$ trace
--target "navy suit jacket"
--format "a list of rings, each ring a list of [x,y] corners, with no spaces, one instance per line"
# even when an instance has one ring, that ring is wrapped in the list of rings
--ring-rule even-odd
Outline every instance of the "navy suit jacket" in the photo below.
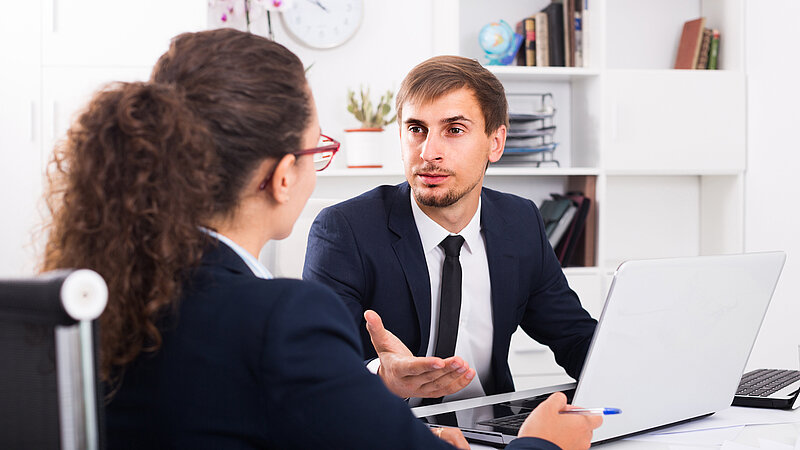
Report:
[[[155,354],[143,354],[126,369],[121,387],[106,408],[108,448],[237,449],[281,449],[304,448],[334,449],[415,448],[425,449],[452,448],[437,438],[411,413],[405,402],[392,394],[363,366],[360,341],[348,313],[329,288],[297,280],[265,280],[255,277],[238,255],[222,243],[205,253],[201,264],[184,288],[178,309],[160,324],[164,343]],[[555,445],[539,439],[526,438],[515,440],[509,448],[556,449]]]
[[[381,186],[357,197],[323,210],[313,223],[309,236],[303,278],[329,286],[343,299],[359,327],[366,360],[376,356],[364,323],[363,310],[372,309],[380,314],[387,329],[399,337],[416,356],[425,356],[430,332],[431,306],[429,274],[421,242],[411,209],[409,184],[403,183],[396,186]],[[511,391],[514,387],[507,360],[511,336],[519,325],[529,336],[551,348],[558,363],[574,378],[578,378],[597,322],[581,307],[576,294],[570,289],[559,263],[547,239],[540,213],[531,201],[520,197],[482,188],[481,225],[485,240],[491,284],[492,319],[494,328],[490,380],[481,380],[487,395]]]

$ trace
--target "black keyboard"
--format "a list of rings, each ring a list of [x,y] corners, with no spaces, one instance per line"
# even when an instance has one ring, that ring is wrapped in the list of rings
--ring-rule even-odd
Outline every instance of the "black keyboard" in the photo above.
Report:
[[[524,422],[528,416],[530,412],[525,413],[501,417],[478,422],[477,423],[479,424],[493,427],[499,431],[509,434],[516,435]]]
[[[774,369],[759,369],[747,373],[743,375],[733,402],[733,406],[749,406],[775,408],[791,408],[797,396],[800,385],[787,392],[778,392],[800,380],[800,370]]]

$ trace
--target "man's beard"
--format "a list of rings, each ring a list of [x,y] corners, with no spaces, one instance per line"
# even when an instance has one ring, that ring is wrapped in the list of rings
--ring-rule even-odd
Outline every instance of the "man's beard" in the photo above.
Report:
[[[416,201],[423,206],[434,207],[447,207],[453,205],[470,192],[479,184],[480,179],[473,184],[460,191],[453,189],[448,190],[443,196],[438,196],[432,193],[426,195],[422,192],[418,192],[412,188]],[[435,187],[435,185],[425,185],[429,187]]]

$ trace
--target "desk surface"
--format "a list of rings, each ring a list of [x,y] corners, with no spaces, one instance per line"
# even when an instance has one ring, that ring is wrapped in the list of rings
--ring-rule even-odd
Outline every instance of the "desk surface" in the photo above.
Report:
[[[724,439],[733,442],[755,448],[760,448],[760,441],[765,439],[794,447],[796,442],[800,439],[800,410],[780,414],[774,421],[792,422],[758,425],[748,425],[735,429],[729,429]],[[697,431],[690,433],[684,433],[680,443],[676,442],[658,442],[628,439],[607,443],[596,447],[611,450],[631,450],[635,449],[652,450],[677,450],[720,449],[721,441],[714,442],[713,432]],[[525,398],[553,391],[554,387],[542,387],[528,390],[485,397],[463,400],[435,405],[413,408],[412,410],[417,417],[453,411],[469,407],[480,406],[501,401],[507,401]],[[756,416],[761,416],[770,421],[777,411],[749,408],[745,410]],[[556,386],[555,390],[566,390],[574,387],[576,383],[567,383]],[[481,445],[473,445],[472,449],[486,449],[491,448]],[[662,429],[663,433],[670,429]],[[705,419],[699,419],[698,424]]]

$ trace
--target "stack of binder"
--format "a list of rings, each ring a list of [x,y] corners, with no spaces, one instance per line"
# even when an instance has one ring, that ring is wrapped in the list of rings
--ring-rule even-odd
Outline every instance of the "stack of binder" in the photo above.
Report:
[[[579,241],[583,234],[590,206],[591,200],[580,192],[569,192],[565,195],[557,194],[551,194],[551,198],[544,201],[539,208],[544,222],[545,230],[550,244],[563,267],[575,265],[574,257]]]
[[[558,144],[553,140],[556,129],[554,122],[555,109],[553,105],[552,93],[544,94],[509,94],[509,103],[512,111],[509,115],[510,126],[507,135],[505,150],[503,156],[499,162],[506,164],[534,165],[538,167],[543,163],[552,163],[560,167],[559,162],[554,159],[553,154]],[[515,97],[518,101],[513,102],[511,97]],[[517,99],[524,98],[522,102]]]

